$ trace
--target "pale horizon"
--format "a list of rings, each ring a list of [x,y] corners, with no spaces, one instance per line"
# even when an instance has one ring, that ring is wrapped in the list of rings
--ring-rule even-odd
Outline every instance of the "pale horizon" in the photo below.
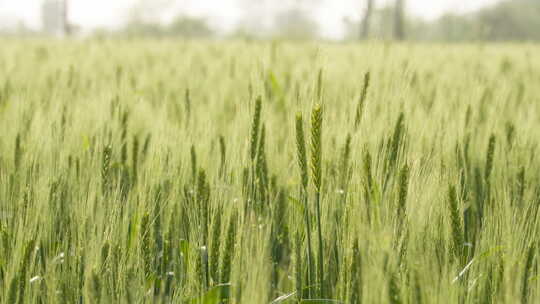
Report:
[[[69,22],[81,27],[84,32],[99,28],[116,28],[122,25],[127,19],[129,10],[137,1],[131,0],[95,0],[91,1],[77,0],[70,0],[69,5]],[[244,14],[242,7],[238,0],[223,0],[219,1],[211,0],[178,0],[174,1],[166,1],[170,7],[165,14],[160,15],[159,20],[166,23],[171,17],[181,14],[206,18],[212,26],[219,28],[226,32],[234,29]],[[328,38],[341,38],[344,33],[344,19],[359,20],[366,1],[352,0],[333,1],[329,0],[319,0],[309,12],[319,24],[321,35]],[[408,0],[407,5],[407,14],[429,20],[433,20],[447,12],[464,13],[476,10],[482,7],[495,4],[499,0]],[[41,10],[42,0],[0,0],[0,27],[13,26],[20,22],[35,30],[41,29]],[[263,13],[271,15],[280,7],[268,3]],[[380,0],[375,2],[379,8],[392,2],[389,0]]]

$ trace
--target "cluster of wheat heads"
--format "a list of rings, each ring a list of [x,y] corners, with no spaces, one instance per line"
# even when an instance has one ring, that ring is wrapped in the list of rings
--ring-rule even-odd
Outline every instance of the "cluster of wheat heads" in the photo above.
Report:
[[[540,188],[538,146],[540,58],[531,55],[540,50],[535,45],[393,45],[389,44],[329,45],[252,42],[95,41],[63,42],[6,40],[0,49],[0,214],[0,303],[517,303],[534,303],[539,296],[538,259]]]

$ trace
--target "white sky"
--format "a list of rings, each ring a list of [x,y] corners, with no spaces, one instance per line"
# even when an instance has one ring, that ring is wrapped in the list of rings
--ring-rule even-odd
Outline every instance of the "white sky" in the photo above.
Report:
[[[126,18],[129,8],[137,1],[133,0],[70,0],[69,9],[70,21],[80,26],[84,29],[90,29],[98,27],[112,27],[120,25]],[[170,0],[173,4],[169,14],[182,13],[206,17],[214,24],[228,28],[232,28],[237,21],[242,17],[243,13],[239,0]],[[366,0],[319,0],[319,5],[312,12],[320,24],[323,35],[337,38],[342,34],[344,18],[359,19]],[[493,4],[500,0],[406,0],[407,13],[429,19],[433,19],[446,12],[467,12],[486,5]],[[30,27],[37,29],[41,27],[41,5],[44,0],[0,0],[0,26],[7,24],[13,24],[20,20]],[[394,0],[375,0],[378,7]],[[256,5],[258,0],[243,0],[245,2],[252,1],[250,5]],[[280,0],[270,0],[275,3]],[[146,0],[152,2],[157,0]]]

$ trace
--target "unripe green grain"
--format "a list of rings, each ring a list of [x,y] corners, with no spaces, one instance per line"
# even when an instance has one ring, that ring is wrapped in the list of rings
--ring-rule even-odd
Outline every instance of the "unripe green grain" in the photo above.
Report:
[[[205,171],[201,169],[198,176],[197,183],[197,190],[196,188],[197,196],[197,206],[200,211],[200,223],[202,231],[202,245],[207,245],[208,235],[209,213],[209,204],[210,192],[209,186],[206,180],[206,175]]]
[[[149,214],[146,212],[142,218],[139,230],[139,234],[141,253],[144,269],[145,276],[148,276],[152,272],[153,260],[152,246],[150,236],[150,223]]]
[[[452,184],[449,188],[448,196],[449,198],[449,205],[448,203],[450,214],[451,226],[453,242],[453,250],[455,254],[459,257],[462,253],[462,249],[464,245],[463,232],[460,213],[460,209],[458,205],[458,200],[456,190]]]
[[[224,173],[227,159],[226,156],[226,148],[225,139],[223,135],[220,135],[219,138],[220,157],[220,164],[221,162],[220,169],[220,175],[223,175]]]
[[[235,246],[236,224],[237,219],[236,214],[232,214],[229,220],[229,225],[227,231],[227,236],[225,244],[223,259],[221,265],[221,283],[226,283],[230,282],[230,279],[232,267],[232,260],[234,253]]]
[[[363,114],[365,106],[365,103],[369,86],[370,82],[370,73],[369,71],[365,73],[364,78],[363,86],[361,94],[359,101],[357,105],[355,120],[355,127],[356,129],[359,125],[361,121]]]
[[[148,134],[145,139],[142,150],[141,151],[141,159],[142,161],[146,160],[148,153],[151,141],[151,134]]]
[[[122,115],[121,122],[121,163],[125,166],[127,163],[128,154],[127,147],[127,138],[128,122],[129,114],[126,110]]]
[[[109,146],[105,146],[103,150],[102,157],[102,166],[101,170],[102,184],[102,189],[103,193],[108,193],[112,185],[111,184],[111,174],[112,152],[112,148]]]
[[[262,100],[263,99],[259,96],[255,101],[255,105],[252,123],[250,141],[250,157],[252,161],[254,161],[257,153],[258,143],[259,132],[261,116]]]
[[[21,161],[23,154],[21,146],[21,137],[20,133],[18,133],[15,140],[14,159],[14,164],[16,172],[20,167]]]
[[[510,150],[513,146],[514,141],[515,137],[515,125],[511,122],[507,122],[505,126],[506,135],[507,145]]]
[[[322,109],[320,105],[316,105],[312,111],[311,122],[311,168],[313,179],[314,186],[317,192],[320,193],[322,182]]]
[[[493,169],[493,164],[495,148],[495,144],[496,138],[494,134],[493,133],[490,137],[487,152],[486,158],[485,175],[485,181],[489,181],[490,176]]]
[[[341,162],[340,169],[340,186],[342,190],[346,192],[346,190],[350,174],[350,166],[349,168],[351,149],[351,136],[352,135],[348,134],[342,152]]]
[[[363,162],[363,166],[365,173],[365,180],[368,192],[371,196],[371,194],[373,190],[373,179],[371,167],[372,159],[370,152],[367,149],[364,155]]]
[[[399,155],[400,146],[401,146],[404,133],[404,114],[405,113],[401,112],[396,123],[393,134],[392,139],[390,143],[388,160],[389,162],[389,169],[392,169],[396,163]]]
[[[403,222],[406,217],[406,208],[408,192],[409,182],[409,167],[405,164],[401,170],[399,176],[398,204],[396,217],[397,217],[399,223],[398,227],[399,231],[402,227]]]
[[[138,136],[134,136],[133,138],[132,153],[132,180],[134,185],[137,181],[138,179],[138,175],[139,149],[139,141]]]
[[[308,181],[309,175],[308,176],[307,161],[306,150],[305,137],[303,127],[303,123],[302,116],[299,112],[296,117],[296,136],[297,156],[298,164],[300,169],[300,173],[303,190],[307,190]]]
[[[195,181],[197,177],[197,158],[196,151],[194,145],[192,145],[190,150],[191,160],[191,166],[192,176],[192,180]]]
[[[109,256],[110,246],[108,241],[105,241],[102,246],[101,249],[101,256],[100,260],[102,265],[105,265]]]
[[[267,203],[267,197],[266,197],[268,189],[269,184],[268,175],[268,171],[266,159],[265,147],[266,135],[264,123],[261,128],[260,134],[259,145],[257,154],[256,167],[257,178],[260,196],[262,203]]]

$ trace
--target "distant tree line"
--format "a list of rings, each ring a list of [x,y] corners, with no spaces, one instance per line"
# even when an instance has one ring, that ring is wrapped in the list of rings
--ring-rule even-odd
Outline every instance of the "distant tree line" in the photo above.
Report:
[[[540,0],[504,0],[470,13],[464,14],[448,13],[433,21],[428,21],[406,14],[406,0],[393,0],[387,6],[378,7],[378,0],[358,0],[361,20],[345,20],[345,40],[388,39],[422,41],[540,41]],[[209,19],[182,14],[165,23],[158,22],[164,12],[170,12],[174,0],[138,0],[129,13],[125,26],[116,30],[96,30],[95,35],[134,37],[161,37],[210,38],[218,36],[250,38],[260,39],[273,38],[296,40],[308,40],[321,38],[319,23],[312,14],[320,0],[280,0],[280,5],[275,5],[274,0],[259,0],[255,2],[248,0],[240,0],[245,13],[234,31],[225,31],[209,23]],[[15,28],[0,30],[0,36],[12,33],[21,36],[37,35],[36,31],[30,30],[21,23]]]
[[[406,14],[406,0],[395,0],[385,7],[377,7],[377,0],[359,0],[359,6],[364,7],[359,21],[345,21],[346,30],[345,40],[382,39],[433,41],[471,41],[475,40],[496,41],[540,41],[540,0],[505,0],[471,13],[463,14],[448,13],[433,21],[428,21]],[[316,6],[318,0],[284,1],[279,7],[268,5],[268,0],[259,0],[255,6],[246,1],[245,15],[236,29],[228,36],[259,38],[280,38],[297,40],[321,38],[318,23],[309,13],[311,8]],[[213,37],[220,31],[209,25],[206,19],[197,17],[179,16],[170,24],[164,25],[132,19],[123,30],[122,34],[133,36],[170,36],[193,37]]]
[[[255,2],[247,0],[241,0],[244,13],[236,27],[232,32],[225,32],[209,24],[207,18],[184,15],[179,15],[171,23],[163,24],[156,21],[160,19],[159,12],[167,10],[167,0],[160,0],[160,3],[147,0],[139,0],[132,8],[128,17],[128,21],[124,27],[118,31],[108,33],[102,30],[100,34],[109,34],[131,37],[143,36],[152,37],[176,37],[199,38],[209,38],[217,36],[221,36],[262,39],[271,38],[279,38],[295,40],[306,40],[319,38],[319,27],[317,22],[309,13],[307,9],[310,5],[315,5],[320,0],[281,0],[280,5],[276,5],[272,0],[259,0]]]
[[[196,38],[209,38],[215,36],[215,31],[208,23],[206,19],[198,17],[184,16],[177,16],[171,23],[164,25],[156,22],[137,20],[131,20],[120,30],[113,34],[130,37],[173,37]]]
[[[405,15],[403,7],[403,0],[396,0],[394,5],[374,9],[373,0],[365,0],[367,7],[359,27],[353,22],[348,22],[346,38],[350,40],[359,37],[363,39],[373,38],[386,39],[401,39],[405,38],[414,40],[453,41],[470,41],[474,40],[493,41],[540,41],[540,0],[505,0],[491,6],[485,7],[471,13],[463,14],[448,13],[433,21],[428,21]]]
[[[412,20],[411,24],[415,39],[451,41],[477,40],[500,41],[540,41],[540,1],[536,0],[506,0],[493,6],[487,7],[466,15],[447,14],[432,23],[421,22]]]

